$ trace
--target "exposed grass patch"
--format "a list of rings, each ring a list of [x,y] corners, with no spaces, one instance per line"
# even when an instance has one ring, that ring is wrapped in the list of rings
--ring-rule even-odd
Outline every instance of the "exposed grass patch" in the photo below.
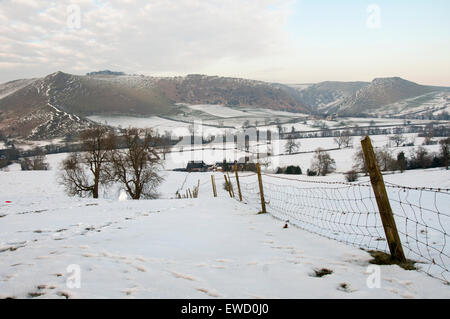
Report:
[[[39,291],[37,292],[32,292],[28,293],[28,295],[30,298],[34,298],[39,297],[46,294],[44,293],[46,292]]]
[[[351,291],[348,284],[346,283],[340,283],[337,289],[344,292],[351,292]]]
[[[313,274],[310,276],[315,277],[319,277],[319,278],[323,277],[327,275],[331,275],[333,272],[332,270],[325,268],[321,268],[323,269],[315,269]]]
[[[374,259],[368,261],[372,264],[383,265],[391,265],[395,264],[406,270],[418,270],[415,266],[415,261],[407,259],[405,262],[399,262],[395,260],[392,259],[391,255],[384,252],[371,250],[370,249],[369,253]]]
[[[64,291],[60,291],[56,293],[58,294],[56,295],[63,297],[67,298],[65,299],[70,299],[70,297],[71,297],[69,293]]]

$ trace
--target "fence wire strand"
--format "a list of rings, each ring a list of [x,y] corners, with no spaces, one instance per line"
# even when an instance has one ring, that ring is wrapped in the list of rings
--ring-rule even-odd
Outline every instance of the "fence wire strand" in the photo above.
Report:
[[[267,210],[273,217],[287,222],[307,231],[360,248],[388,252],[389,250],[375,197],[369,182],[352,183],[340,182],[313,181],[263,174],[263,186]],[[450,213],[450,191],[446,189],[423,187],[410,187],[389,183],[385,183],[393,213],[406,257],[416,262],[417,269],[448,284],[450,280],[450,247],[449,243]],[[261,206],[258,180],[255,173],[239,175],[242,196],[245,203],[260,210]],[[230,175],[231,184],[236,193],[237,187],[235,177]],[[235,198],[239,200],[237,193]]]

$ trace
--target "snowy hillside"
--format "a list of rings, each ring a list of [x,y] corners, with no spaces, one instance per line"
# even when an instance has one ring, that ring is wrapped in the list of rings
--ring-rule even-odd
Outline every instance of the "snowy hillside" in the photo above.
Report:
[[[79,127],[79,122],[64,121],[65,130],[55,130],[43,131],[37,135],[32,132],[47,127],[49,116],[48,105],[83,121],[85,116],[99,115],[114,116],[161,116],[176,115],[182,112],[176,103],[220,105],[239,107],[249,107],[308,112],[306,108],[297,101],[295,90],[283,85],[245,79],[191,74],[183,77],[156,77],[137,75],[115,75],[93,74],[84,76],[68,74],[59,71],[38,79],[20,80],[0,84],[0,130],[5,134],[30,139],[63,137],[68,134],[75,135]],[[51,123],[51,125],[61,127],[60,123]],[[83,123],[86,127],[90,123]]]
[[[374,114],[381,115],[379,111],[383,109],[389,112],[384,114],[394,114],[399,108],[390,108],[388,106],[396,103],[405,104],[412,100],[416,101],[415,106],[422,108],[422,112],[427,109],[427,103],[432,103],[434,96],[427,93],[442,94],[448,94],[449,88],[443,88],[420,85],[416,83],[396,77],[392,78],[378,78],[373,80],[370,84],[363,87],[354,94],[346,98],[340,103],[335,105],[329,110],[343,115]],[[413,114],[404,113],[403,115],[411,115],[408,117],[414,118]]]
[[[434,92],[416,97],[391,104],[385,106],[379,110],[379,114],[381,115],[396,117],[413,117],[417,118],[423,116],[428,118],[431,113],[434,117],[445,112],[450,113],[450,92]]]
[[[371,288],[367,285],[370,255],[366,252],[304,231],[292,226],[283,229],[284,223],[266,215],[257,215],[257,209],[230,199],[225,191],[218,187],[219,197],[213,199],[209,174],[164,173],[166,180],[160,190],[162,199],[150,201],[119,201],[119,190],[107,190],[101,200],[70,198],[66,196],[56,182],[57,171],[21,172],[11,167],[10,172],[0,172],[0,297],[25,298],[294,298],[450,298],[450,289],[440,281],[417,271],[406,271],[397,266],[381,266],[381,288]],[[173,199],[175,191],[184,185],[191,188],[199,178],[201,182],[199,199]],[[420,178],[421,185],[448,185],[449,175],[440,170],[425,172],[427,180]],[[416,173],[389,175],[388,181],[402,184],[406,178],[412,184]],[[69,285],[74,267],[81,270],[80,289]],[[49,156],[51,167],[56,168],[65,154]],[[314,273],[324,268],[331,270],[332,274],[317,278]]]

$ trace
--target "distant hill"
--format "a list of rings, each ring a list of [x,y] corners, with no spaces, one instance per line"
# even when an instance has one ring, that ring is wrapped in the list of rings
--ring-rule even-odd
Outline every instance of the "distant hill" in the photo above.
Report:
[[[391,78],[379,78],[375,79],[368,85],[361,88],[354,94],[348,97],[333,107],[330,111],[334,111],[340,115],[348,115],[371,114],[379,113],[383,110],[386,110],[386,106],[390,105],[418,97],[424,97],[423,106],[437,94],[445,92],[450,92],[449,88],[436,87],[420,85],[416,83],[397,77]]]
[[[16,91],[28,85],[37,79],[21,79],[19,80],[11,81],[0,85],[0,99],[6,96],[11,94]]]
[[[236,107],[251,107],[296,112],[326,114],[336,113],[341,116],[395,116],[410,117],[431,116],[450,110],[450,88],[425,86],[396,77],[375,79],[371,82],[342,82],[330,81],[313,84],[297,84],[289,85],[244,79],[196,74],[177,77],[152,77],[140,75],[126,75],[120,72],[106,70],[89,73],[83,76],[57,72],[42,78],[18,80],[0,84],[0,131],[6,135],[17,136],[30,139],[45,139],[69,135],[95,124],[85,117],[95,115],[162,116],[178,115],[181,111],[177,103],[194,104],[217,104]]]
[[[335,113],[341,116],[387,116],[410,117],[420,118],[421,117],[428,117],[450,111],[450,88],[446,87],[427,86],[408,81],[398,77],[391,77],[389,78],[379,78],[375,79],[371,82],[336,82],[330,81],[309,85],[301,85],[293,86],[297,91],[299,101],[313,112],[321,114],[330,114]]]
[[[179,110],[175,103],[202,104],[221,104],[231,106],[251,106],[283,110],[308,112],[307,108],[300,104],[292,90],[288,86],[244,79],[201,75],[190,75],[183,77],[149,77],[137,75],[125,75],[110,71],[98,71],[85,76],[72,75],[58,71],[43,78],[16,81],[0,84],[0,131],[8,135],[37,139],[61,137],[94,124],[84,117],[92,115],[166,116],[176,114]]]
[[[192,104],[221,104],[231,106],[252,106],[271,109],[298,112],[308,112],[308,109],[297,100],[295,95],[288,86],[252,80],[236,78],[201,75],[189,75],[185,77],[161,78],[155,78],[155,85],[163,91],[167,97],[176,102]]]
[[[327,81],[311,85],[304,88],[302,86],[298,93],[300,98],[300,101],[310,109],[318,111],[329,108],[334,105],[353,95],[361,88],[368,85],[368,82],[347,82]]]

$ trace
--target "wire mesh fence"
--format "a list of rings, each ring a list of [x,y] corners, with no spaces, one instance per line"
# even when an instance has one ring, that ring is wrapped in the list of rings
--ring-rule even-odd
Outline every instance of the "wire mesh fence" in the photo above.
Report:
[[[276,218],[290,223],[310,232],[357,247],[369,250],[383,251],[389,253],[389,249],[386,239],[375,196],[369,182],[357,183],[316,181],[289,178],[263,173],[263,186],[267,212]],[[393,213],[406,257],[416,262],[416,267],[431,276],[439,279],[448,284],[450,280],[450,240],[449,236],[450,224],[450,189],[426,188],[422,187],[416,188],[386,183],[386,187]],[[244,174],[239,176],[243,201],[259,210],[262,208],[257,174]],[[236,190],[236,179],[232,175],[231,183]]]

